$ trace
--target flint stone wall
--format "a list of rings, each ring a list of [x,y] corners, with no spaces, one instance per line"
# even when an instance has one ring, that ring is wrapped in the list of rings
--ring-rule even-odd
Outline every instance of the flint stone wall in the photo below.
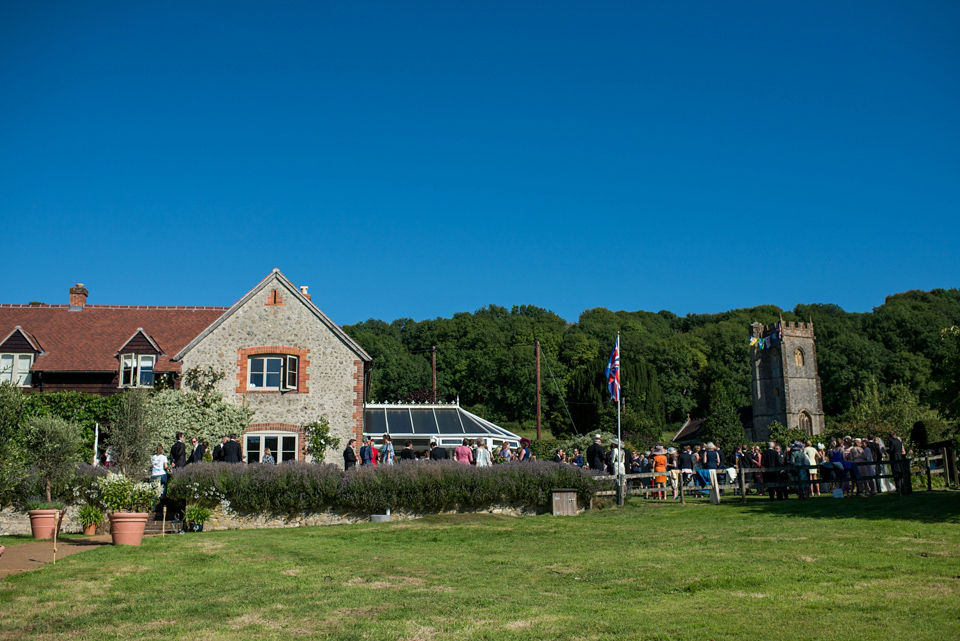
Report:
[[[2,543],[2,535],[32,535],[29,514],[7,507],[0,511],[0,543]],[[78,506],[69,506],[61,526],[61,532],[68,533],[82,533],[83,527],[77,518]]]
[[[249,300],[188,352],[183,359],[182,371],[198,366],[223,370],[227,374],[216,386],[227,402],[239,405],[247,404],[255,412],[250,424],[276,424],[298,426],[326,417],[332,434],[339,437],[343,446],[355,435],[357,393],[355,388],[359,357],[278,279]],[[277,346],[309,350],[306,359],[309,363],[299,383],[300,392],[248,391],[244,373],[248,369],[238,349]],[[342,464],[341,451],[327,451],[325,462]],[[273,303],[272,290],[277,291],[281,304]],[[362,405],[362,390],[358,396]]]
[[[238,514],[226,511],[219,506],[213,510],[211,518],[204,525],[204,531],[262,529],[352,524],[369,522],[371,514],[362,513],[348,513],[331,510],[319,513],[308,513],[285,517],[260,514]],[[395,510],[391,512],[391,520],[397,521],[415,519],[432,514],[495,514],[519,517],[548,513],[548,508],[537,509],[524,506],[511,506],[496,505],[481,508],[448,510],[441,512],[415,512],[403,510]],[[0,511],[0,535],[31,535],[31,529],[29,515],[7,508]],[[72,506],[68,508],[60,532],[69,533],[82,533],[83,528],[76,516],[78,507]],[[578,511],[582,511],[584,507],[580,506]]]
[[[204,524],[204,531],[247,529],[258,529],[281,528],[350,524],[369,522],[371,515],[364,513],[348,513],[331,510],[320,513],[310,513],[284,517],[263,514],[247,515],[228,513],[218,506],[209,520]],[[452,510],[422,513],[403,510],[392,510],[390,517],[394,521],[416,519],[431,514],[460,514],[464,513],[481,514],[498,514],[518,517],[531,516],[549,512],[546,508],[540,510],[522,506],[503,506],[498,505],[481,508]]]

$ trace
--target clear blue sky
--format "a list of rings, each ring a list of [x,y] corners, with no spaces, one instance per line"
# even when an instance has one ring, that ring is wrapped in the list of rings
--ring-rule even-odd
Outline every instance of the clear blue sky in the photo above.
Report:
[[[276,266],[296,283],[309,285],[314,299],[337,323],[444,316],[493,304],[541,306],[573,321],[587,308],[710,313],[763,304],[835,303],[850,311],[868,311],[896,292],[960,285],[960,2],[440,2],[68,2],[9,0],[0,4],[0,200],[7,260],[0,303],[67,303],[69,285],[83,281],[97,304],[231,305]]]

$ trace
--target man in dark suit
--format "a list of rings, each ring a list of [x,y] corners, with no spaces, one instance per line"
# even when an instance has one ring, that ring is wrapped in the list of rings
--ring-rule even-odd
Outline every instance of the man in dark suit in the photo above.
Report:
[[[763,473],[763,479],[764,483],[780,483],[780,471],[766,471],[767,468],[776,468],[783,467],[784,463],[782,455],[775,448],[775,443],[771,441],[761,455],[761,467],[765,469]],[[785,487],[768,487],[769,497],[770,501],[777,500],[786,500],[786,494]]]
[[[228,436],[223,436],[220,443],[215,446],[213,450],[212,457],[215,462],[223,462],[223,446],[228,440]]]
[[[407,440],[404,447],[401,451],[399,456],[400,460],[415,460],[415,456],[412,441]]]
[[[905,463],[905,449],[903,444],[897,433],[892,433],[890,445],[888,449],[888,454],[890,462],[892,475],[893,475],[897,491],[903,493],[903,487]]]
[[[346,471],[356,467],[357,461],[357,457],[354,448],[357,439],[350,439],[347,446],[343,451],[344,465]]]
[[[186,449],[183,441],[184,437],[184,432],[176,432],[176,440],[170,451],[170,461],[172,464],[174,469],[181,470],[186,466]]]
[[[198,438],[193,438],[192,441],[194,448],[189,460],[188,459],[188,463],[197,463],[202,462],[204,453],[205,453],[206,449],[203,443],[198,443]]]
[[[235,439],[237,438],[235,434],[231,434],[229,440],[224,443],[222,447],[223,459],[225,463],[241,463],[243,458],[242,449],[240,443]]]
[[[431,450],[430,451],[429,458],[432,460],[446,460],[450,457],[446,449],[441,447],[434,441],[430,443]]]
[[[606,468],[605,457],[605,452],[601,443],[601,438],[599,434],[595,435],[593,444],[587,448],[587,462],[591,470],[599,471],[603,472]]]

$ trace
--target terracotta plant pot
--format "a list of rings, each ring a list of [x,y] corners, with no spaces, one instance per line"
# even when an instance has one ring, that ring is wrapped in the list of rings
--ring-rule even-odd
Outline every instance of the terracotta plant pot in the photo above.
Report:
[[[84,526],[83,534],[86,536],[91,536],[95,535],[96,531],[96,524],[92,524],[90,525]]]
[[[114,545],[123,545],[140,546],[142,541],[143,536],[146,523],[150,515],[149,513],[109,513],[109,517],[111,529],[111,533]]]
[[[36,539],[52,539],[57,526],[57,520],[59,511],[55,509],[44,509],[42,510],[29,510],[28,513],[30,518],[33,537]]]

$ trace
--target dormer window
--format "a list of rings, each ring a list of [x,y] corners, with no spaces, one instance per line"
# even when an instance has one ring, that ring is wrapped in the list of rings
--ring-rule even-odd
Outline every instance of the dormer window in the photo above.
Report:
[[[147,354],[124,354],[119,357],[121,362],[120,383],[120,387],[153,387],[154,383],[154,369],[156,362],[156,356]]]
[[[10,382],[17,386],[26,387],[30,386],[32,376],[30,370],[33,360],[33,354],[0,354],[0,382]]]
[[[255,390],[270,390],[289,391],[298,389],[299,367],[299,357],[291,355],[267,355],[249,357],[249,368],[248,389]]]

